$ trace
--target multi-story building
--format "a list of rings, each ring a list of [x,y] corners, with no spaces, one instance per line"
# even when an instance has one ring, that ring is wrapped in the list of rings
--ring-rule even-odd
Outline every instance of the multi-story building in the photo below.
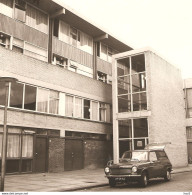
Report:
[[[103,167],[110,155],[112,156],[112,122],[111,118],[112,98],[111,86],[112,70],[112,54],[125,51],[132,49],[130,47],[83,18],[69,8],[63,6],[51,0],[42,0],[38,1],[30,0],[0,0],[0,76],[10,76],[18,79],[18,83],[11,83],[9,87],[8,110],[8,138],[7,161],[7,172],[34,172],[55,171],[72,170],[84,168],[99,167]],[[5,83],[0,82],[0,142],[2,142],[3,121],[3,117],[5,101]]]
[[[131,149],[143,149],[148,142],[153,143],[172,143],[166,145],[166,149],[173,166],[187,166],[187,146],[185,124],[185,115],[183,93],[183,83],[180,70],[175,67],[162,58],[155,52],[149,48],[143,48],[145,49],[134,50],[114,55],[114,60],[112,65],[113,73],[113,128],[114,150],[114,160],[118,163],[119,157],[126,148]]]
[[[186,117],[186,128],[187,142],[188,158],[189,163],[192,164],[192,79],[185,79],[184,82],[184,87],[185,101]]]
[[[52,0],[0,0],[0,77],[7,76],[18,78],[18,82],[9,84],[8,111],[7,115],[8,129],[7,163],[7,173],[38,172],[72,170],[85,168],[102,167],[112,156],[113,151],[112,142],[113,138],[112,117],[112,55],[132,50],[132,48],[78,14],[74,10],[63,6]],[[127,59],[120,60],[118,64],[118,73],[121,81],[118,85],[120,89],[119,115],[119,124],[122,132],[120,142],[120,154],[123,150],[143,148],[149,142],[174,141],[179,152],[183,152],[182,161],[174,164],[179,166],[185,164],[186,141],[183,136],[184,120],[184,114],[183,104],[181,84],[181,77],[176,69],[149,52],[138,53],[134,51]],[[2,142],[3,122],[5,99],[5,83],[0,82],[0,142]],[[131,75],[131,79],[125,78],[126,82],[122,82],[126,74]],[[178,157],[179,153],[173,158],[173,162]],[[115,116],[113,125],[117,125]],[[0,158],[2,148],[0,143]],[[177,83],[177,87],[172,83]],[[124,95],[125,90],[128,95]],[[129,130],[125,132],[127,126]],[[128,87],[130,91],[127,93]]]

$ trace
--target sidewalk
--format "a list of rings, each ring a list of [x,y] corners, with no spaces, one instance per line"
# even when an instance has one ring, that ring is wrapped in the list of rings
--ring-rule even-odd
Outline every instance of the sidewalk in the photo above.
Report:
[[[93,170],[83,169],[84,170],[72,171],[67,171],[60,173],[43,173],[33,174],[11,175],[7,175],[5,179],[5,191],[10,192],[55,192],[74,191],[78,189],[88,188],[92,187],[108,185],[108,181],[105,177],[104,170],[102,169],[97,169]],[[192,165],[188,165],[190,166],[179,168],[177,168],[173,169],[173,174],[185,172],[192,171]]]

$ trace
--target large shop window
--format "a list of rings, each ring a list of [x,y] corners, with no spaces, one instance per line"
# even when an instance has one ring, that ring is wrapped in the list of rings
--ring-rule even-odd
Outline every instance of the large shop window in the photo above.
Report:
[[[41,88],[38,88],[37,103],[37,111],[42,112],[48,112],[48,104],[49,90]]]
[[[7,150],[7,158],[6,171],[7,173],[22,172],[31,172],[32,170],[33,149],[33,135],[29,134],[25,134],[25,132],[24,130],[22,134],[22,130],[18,128],[9,128],[8,131]],[[2,139],[3,135],[2,133],[3,127],[0,127],[0,143],[2,143]],[[1,155],[2,148],[2,144],[0,144],[0,159],[1,161],[2,153]]]
[[[75,97],[75,117],[78,118],[82,118],[82,98]]]
[[[50,90],[49,101],[49,113],[56,114],[58,114],[59,98],[59,92]]]
[[[100,112],[100,116],[99,114],[100,118],[99,117],[100,120],[101,121],[106,121],[106,104],[104,103],[100,103],[100,110],[99,108]]]
[[[29,5],[27,5],[26,20],[26,24],[42,32],[47,33],[48,33],[48,15]]]
[[[23,106],[22,107],[23,99],[23,84],[19,83],[11,83],[11,87],[10,100],[10,107],[22,108]]]
[[[13,0],[0,0],[0,13],[1,13],[7,16],[12,17],[13,13]]]
[[[94,120],[98,121],[98,102],[92,101],[92,110],[91,108],[92,114],[92,120]]]
[[[90,119],[90,100],[88,100],[84,99],[84,118],[86,119]]]
[[[25,85],[25,96],[24,105],[24,109],[33,110],[35,111],[36,109],[36,87],[31,86],[27,85]]]
[[[66,95],[66,99],[65,110],[66,116],[72,117],[73,115],[73,103],[74,97],[72,96]]]

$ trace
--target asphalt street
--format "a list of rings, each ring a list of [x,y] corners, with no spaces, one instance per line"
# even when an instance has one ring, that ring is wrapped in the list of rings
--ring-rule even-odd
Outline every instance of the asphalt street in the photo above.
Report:
[[[184,173],[172,174],[172,178],[171,181],[167,182],[166,182],[162,179],[155,179],[151,180],[146,188],[143,188],[139,187],[137,183],[131,183],[127,185],[123,184],[124,185],[120,184],[113,188],[111,188],[108,186],[101,187],[88,189],[81,190],[81,191],[92,192],[192,192],[192,172],[188,172]]]

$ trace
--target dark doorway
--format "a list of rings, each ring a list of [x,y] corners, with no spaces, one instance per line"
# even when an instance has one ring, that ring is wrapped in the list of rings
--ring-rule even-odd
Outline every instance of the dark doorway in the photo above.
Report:
[[[46,172],[46,168],[47,152],[47,138],[45,137],[36,137],[35,155],[35,172]]]
[[[83,161],[84,157],[83,146],[83,142],[82,140],[72,139],[66,139],[65,142],[65,155],[64,168],[66,171],[77,170],[83,169]]]

